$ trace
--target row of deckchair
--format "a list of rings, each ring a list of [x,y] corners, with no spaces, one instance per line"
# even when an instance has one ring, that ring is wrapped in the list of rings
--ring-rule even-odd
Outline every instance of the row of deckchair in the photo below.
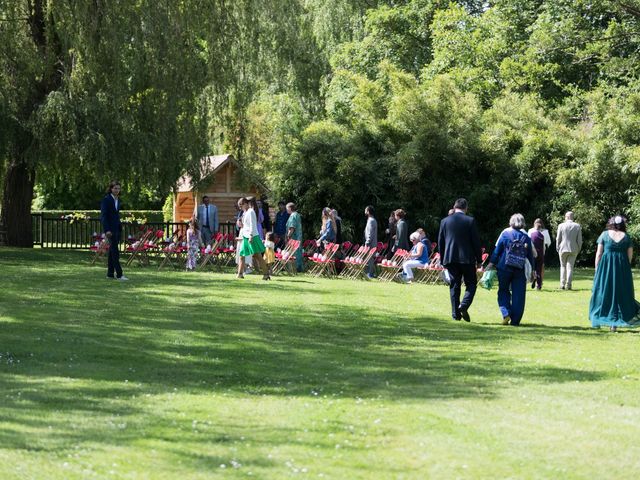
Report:
[[[434,242],[432,245],[432,253],[427,263],[422,267],[417,267],[414,271],[414,282],[426,284],[440,284],[445,283],[443,276],[445,268],[442,266],[439,253],[435,251],[437,246]],[[409,257],[409,252],[399,248],[387,262],[378,264],[381,271],[380,275],[378,276],[379,280],[389,282],[401,278],[403,262]],[[482,263],[477,270],[477,275],[480,279],[484,271],[489,255],[483,252],[482,257]]]
[[[389,260],[381,258],[387,246],[383,244],[373,247],[360,246],[346,242],[341,245],[336,243],[326,244],[323,253],[318,252],[316,242],[312,240],[302,243],[297,240],[289,240],[283,250],[277,252],[272,274],[276,275],[281,273],[296,274],[297,255],[302,254],[308,265],[308,274],[315,277],[324,276],[351,279],[365,278],[369,262],[373,261],[377,263],[380,281],[389,282],[401,278],[403,262],[408,258],[409,252],[399,248]],[[150,255],[160,259],[158,269],[169,267],[181,269],[185,267],[188,249],[184,238],[176,230],[168,243],[161,240],[162,231],[154,232],[150,229],[141,232],[139,237],[124,249],[128,256],[126,263],[127,267],[136,262],[143,267],[150,264]],[[235,264],[236,240],[233,235],[218,234],[208,247],[202,248],[197,270],[203,270],[209,268],[218,269]],[[435,250],[436,244],[432,244],[432,253],[428,263],[423,267],[419,267],[414,270],[414,282],[428,284],[443,283],[444,268],[440,263],[440,256]],[[109,243],[107,239],[97,237],[95,245],[90,248],[92,266],[100,259],[108,255]],[[483,265],[478,270],[478,277],[482,275],[489,254],[483,253]],[[160,240],[157,244],[153,242],[154,235]]]
[[[163,241],[163,231],[154,232],[150,229],[141,231],[137,239],[130,239],[123,252],[128,256],[124,265],[129,266],[136,262],[142,266],[149,266],[151,257],[159,259],[159,270],[166,267],[185,268],[188,248],[185,236],[176,230],[168,241]],[[211,244],[206,247],[201,248],[200,260],[197,269],[203,269],[209,267],[222,267],[233,263],[235,256],[235,237],[230,234],[225,235],[220,233],[212,240]],[[91,256],[90,262],[93,266],[98,260],[107,258],[110,245],[108,239],[96,236],[94,245],[90,249]]]

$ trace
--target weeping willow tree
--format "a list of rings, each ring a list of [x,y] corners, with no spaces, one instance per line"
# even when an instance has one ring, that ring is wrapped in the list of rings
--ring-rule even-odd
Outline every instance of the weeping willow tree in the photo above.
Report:
[[[197,175],[196,161],[207,151],[212,117],[219,116],[240,99],[249,98],[255,85],[277,79],[283,81],[295,77],[295,70],[306,63],[299,56],[298,23],[301,18],[299,1],[257,0],[183,0],[143,0],[136,2],[121,0],[0,0],[0,164],[3,182],[2,219],[8,230],[8,245],[28,247],[32,245],[30,210],[37,176],[55,176],[71,182],[104,182],[111,178],[125,179],[129,189],[142,186],[166,191],[185,168]]]

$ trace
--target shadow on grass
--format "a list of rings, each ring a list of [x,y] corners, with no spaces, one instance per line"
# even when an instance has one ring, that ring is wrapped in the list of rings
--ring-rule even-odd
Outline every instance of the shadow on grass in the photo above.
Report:
[[[64,425],[64,412],[122,416],[142,413],[144,405],[131,400],[131,395],[160,394],[177,389],[183,393],[231,392],[245,395],[357,397],[418,399],[489,398],[499,394],[505,381],[549,383],[598,381],[603,378],[598,372],[524,364],[487,346],[512,340],[513,329],[451,323],[444,311],[442,317],[400,317],[393,307],[371,307],[365,293],[354,299],[339,295],[340,290],[297,277],[269,282],[233,281],[226,275],[164,275],[141,269],[137,280],[126,285],[102,278],[98,270],[72,266],[81,258],[77,253],[21,252],[10,251],[9,257],[1,256],[0,265],[21,281],[8,285],[1,294],[4,306],[0,366],[0,388],[4,395],[0,418],[3,426],[14,422],[35,427],[58,421],[54,429],[70,439],[104,437],[104,428],[86,429],[77,434]],[[582,330],[531,325],[522,328],[530,335],[517,341],[537,342],[552,331],[555,337],[582,334]],[[11,448],[31,448],[29,438],[6,426],[0,428],[0,443]],[[61,415],[56,419],[28,416],[29,409],[37,409],[45,417]],[[219,459],[197,459],[205,465],[219,463]],[[33,270],[22,269],[24,264],[35,259]],[[117,431],[119,441],[128,436]],[[131,439],[139,437],[139,432],[131,432]],[[50,448],[45,444],[33,448]]]

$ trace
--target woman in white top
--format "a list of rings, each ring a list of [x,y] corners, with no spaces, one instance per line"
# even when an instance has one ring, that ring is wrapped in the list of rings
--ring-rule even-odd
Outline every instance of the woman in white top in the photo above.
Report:
[[[244,197],[238,200],[238,205],[244,212],[242,218],[242,227],[240,231],[240,236],[242,239],[242,244],[240,248],[238,270],[237,278],[244,278],[245,257],[250,255],[253,259],[254,265],[258,265],[263,272],[263,280],[271,280],[262,255],[266,250],[258,234],[256,210],[252,207],[250,199]]]

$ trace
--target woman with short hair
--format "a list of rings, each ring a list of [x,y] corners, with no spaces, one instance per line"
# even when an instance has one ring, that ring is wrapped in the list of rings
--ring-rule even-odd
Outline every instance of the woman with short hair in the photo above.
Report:
[[[634,299],[634,287],[631,269],[631,263],[633,256],[633,244],[626,231],[626,219],[619,214],[609,220],[605,230],[598,239],[598,244],[595,262],[595,272],[589,311],[589,316],[593,327],[609,326],[611,331],[615,331],[620,327],[635,327],[640,325],[640,304]]]
[[[402,266],[403,270],[403,276],[406,283],[412,283],[414,277],[413,273],[413,269],[419,267],[424,267],[428,261],[429,257],[428,250],[422,242],[421,243],[420,233],[416,231],[411,234],[409,238],[413,246],[410,251],[408,259],[404,261]]]
[[[516,326],[520,324],[524,312],[527,280],[525,273],[525,264],[527,259],[532,266],[534,261],[531,240],[524,231],[525,221],[523,214],[516,213],[510,217],[509,227],[501,233],[491,257],[487,269],[496,267],[499,284],[497,298],[502,318],[502,324]]]

